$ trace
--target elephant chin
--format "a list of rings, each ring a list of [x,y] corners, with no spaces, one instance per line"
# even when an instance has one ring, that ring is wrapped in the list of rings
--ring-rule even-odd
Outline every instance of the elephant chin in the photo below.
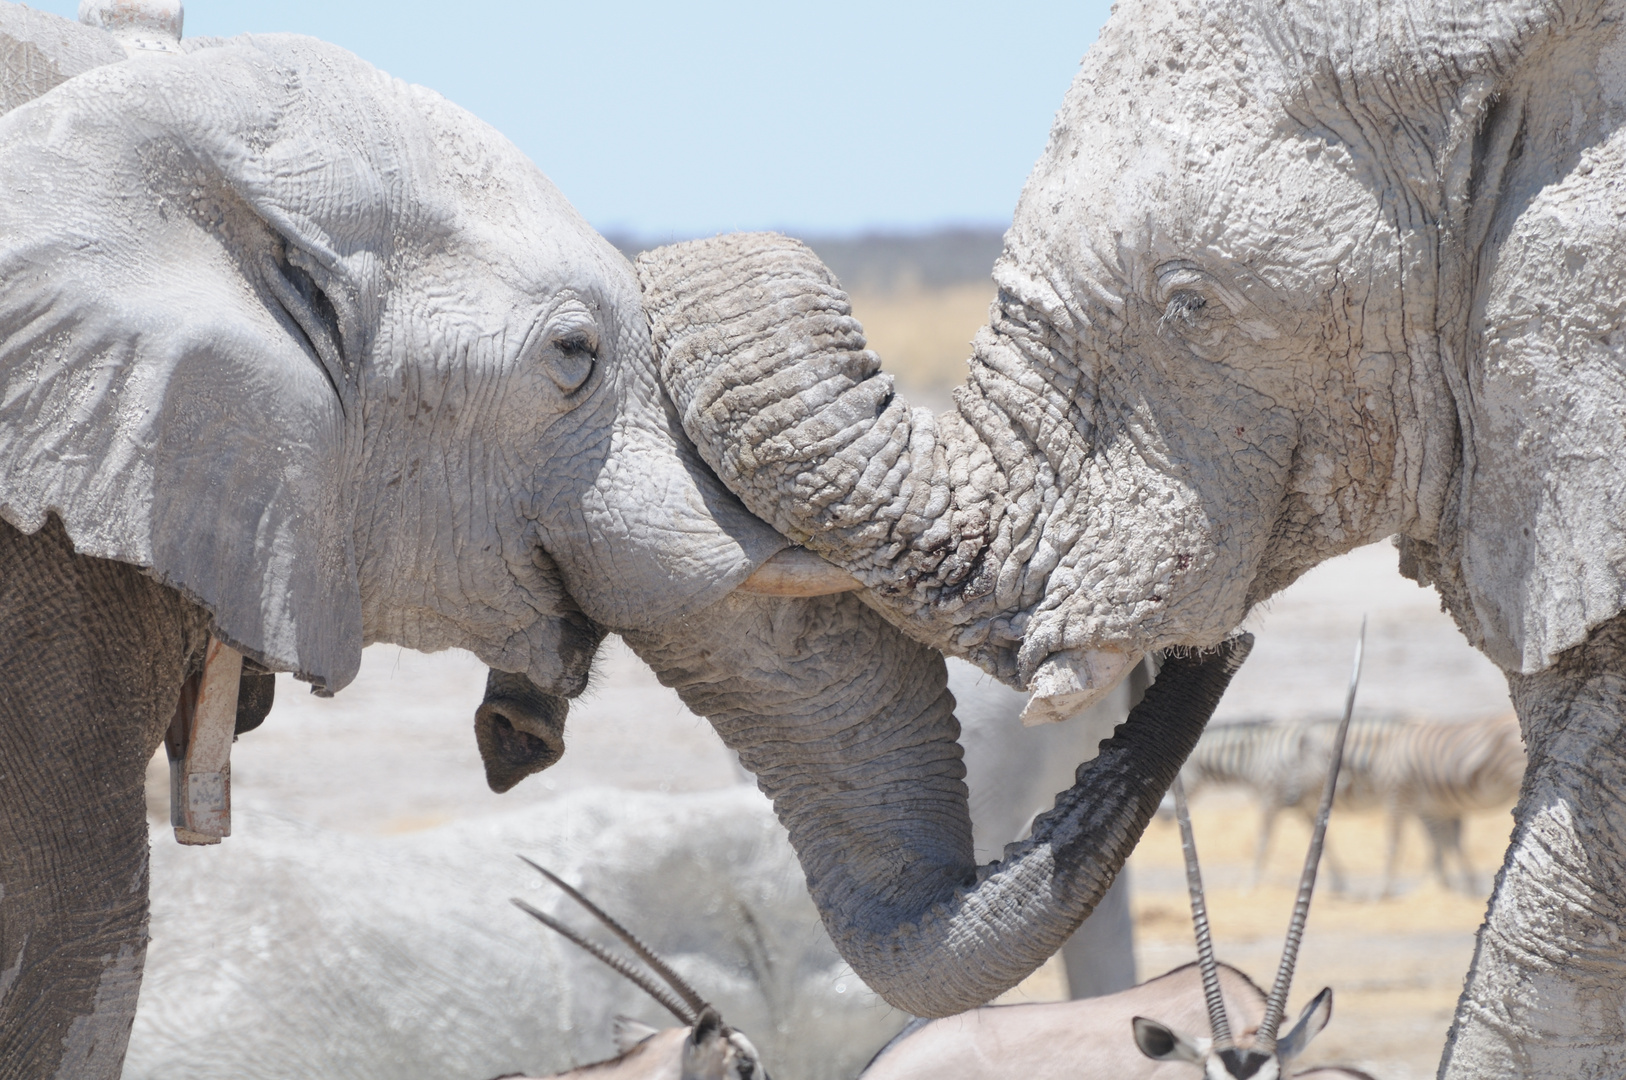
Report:
[[[982,1004],[1020,982],[1058,949],[1101,899],[1134,846],[1252,643],[1245,634],[1209,652],[1169,659],[1144,700],[1034,827],[1031,839],[1009,847],[1002,863],[976,867],[958,729],[941,653],[910,640],[853,594],[790,599],[736,592],[710,607],[660,628],[625,634],[626,640],[697,713],[707,716],[770,797],[802,864],[810,890],[835,944],[861,978],[893,1005],[921,1017],[950,1015]]]

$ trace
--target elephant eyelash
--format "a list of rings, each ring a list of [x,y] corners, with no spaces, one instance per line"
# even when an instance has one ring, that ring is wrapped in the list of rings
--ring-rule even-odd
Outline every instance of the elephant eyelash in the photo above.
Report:
[[[1187,291],[1179,291],[1170,298],[1158,325],[1159,334],[1165,333],[1172,327],[1177,328],[1181,325],[1190,325],[1196,323],[1197,313],[1206,307],[1208,303],[1207,298],[1198,293]]]
[[[597,343],[588,335],[584,333],[577,333],[558,339],[554,344],[565,356],[573,358],[588,357],[596,360],[598,356]]]

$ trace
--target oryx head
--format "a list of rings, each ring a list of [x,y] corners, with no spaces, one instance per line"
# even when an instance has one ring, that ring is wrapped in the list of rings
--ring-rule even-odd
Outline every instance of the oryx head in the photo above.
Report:
[[[1199,962],[1213,1038],[1197,1037],[1178,1032],[1157,1021],[1139,1016],[1132,1020],[1135,1042],[1144,1055],[1158,1061],[1184,1061],[1200,1067],[1206,1080],[1276,1080],[1292,1075],[1287,1066],[1331,1020],[1332,990],[1325,987],[1302,1011],[1287,1035],[1278,1037],[1316,878],[1361,668],[1365,625],[1363,621],[1343,716],[1336,734],[1333,751],[1278,971],[1257,1034],[1243,1046],[1233,1036],[1222,996],[1185,790],[1178,775],[1171,789],[1180,828]]]
[[[725,1024],[717,1010],[705,1000],[663,960],[603,910],[549,870],[520,856],[623,941],[650,970],[646,971],[629,960],[589,940],[561,922],[516,897],[512,903],[624,976],[672,1013],[689,1031],[682,1045],[680,1080],[771,1080],[755,1047],[744,1035]],[[656,1034],[657,1030],[619,1016],[617,1020],[617,1047],[624,1055],[638,1043]]]

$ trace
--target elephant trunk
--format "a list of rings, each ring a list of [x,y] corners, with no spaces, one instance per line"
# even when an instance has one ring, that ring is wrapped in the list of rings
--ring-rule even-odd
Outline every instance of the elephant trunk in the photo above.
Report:
[[[920,1016],[944,1016],[983,1004],[1027,976],[1055,952],[1100,900],[1146,825],[1251,643],[1237,638],[1206,655],[1171,660],[1145,700],[1035,827],[1032,838],[1009,848],[1003,863],[975,867],[958,727],[941,655],[908,639],[852,594],[793,600],[738,594],[661,630],[627,634],[628,642],[697,713],[707,716],[773,801],[806,873],[810,891],[836,946],[862,979],[895,1006]]]
[[[565,747],[564,731],[569,705],[568,698],[544,690],[523,674],[489,670],[485,697],[477,710],[474,724],[477,744],[490,790],[501,795],[527,776],[548,769],[562,757]]]
[[[646,251],[637,263],[664,385],[699,453],[756,516],[854,576],[912,635],[1042,696],[1087,689],[1103,693],[1140,655],[1132,649],[1104,654],[1080,648],[1076,626],[1058,637],[1028,617],[1043,599],[1065,547],[1046,532],[1047,523],[1078,519],[1070,507],[1084,490],[1048,452],[1076,437],[1079,417],[1057,414],[1054,387],[1032,375],[1030,353],[1045,349],[1008,327],[981,340],[971,380],[956,391],[956,407],[940,416],[909,407],[893,390],[838,284],[812,251],[794,240],[771,234],[736,234]],[[1065,455],[1076,464],[1088,456],[1075,448]],[[1075,695],[1067,704],[1082,708],[1090,695]],[[1111,594],[1111,575],[1094,590]]]

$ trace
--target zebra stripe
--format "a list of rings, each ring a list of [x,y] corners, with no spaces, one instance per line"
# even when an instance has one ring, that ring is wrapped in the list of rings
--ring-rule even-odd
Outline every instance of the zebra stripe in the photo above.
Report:
[[[1446,887],[1453,887],[1445,864],[1452,858],[1459,864],[1466,890],[1479,891],[1461,844],[1462,816],[1504,805],[1516,795],[1526,761],[1516,720],[1511,715],[1461,724],[1433,723],[1391,714],[1354,719],[1349,730],[1336,800],[1339,809],[1386,809],[1388,834],[1383,891],[1386,896],[1392,888],[1402,825],[1406,816],[1417,816],[1429,838],[1434,869]],[[1255,719],[1210,727],[1203,735],[1181,773],[1189,794],[1206,787],[1240,786],[1250,790],[1261,809],[1261,822],[1254,868],[1255,883],[1261,878],[1276,817],[1287,808],[1311,817],[1319,793],[1337,724],[1328,718],[1286,723]],[[1328,851],[1328,869],[1334,888],[1342,892],[1342,873]]]

